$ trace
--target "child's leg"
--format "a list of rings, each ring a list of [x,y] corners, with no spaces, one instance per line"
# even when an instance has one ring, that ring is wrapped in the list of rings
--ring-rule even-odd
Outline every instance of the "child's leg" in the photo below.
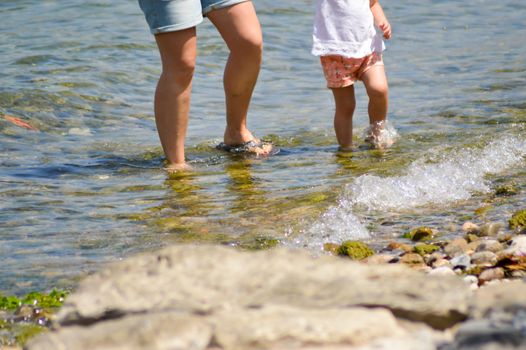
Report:
[[[385,121],[387,117],[388,105],[388,85],[384,67],[383,65],[375,65],[362,74],[362,79],[366,88],[369,99],[368,111],[370,124],[370,139],[375,147],[381,148],[390,146],[394,140],[387,140],[382,137],[382,132],[385,127]]]
[[[356,104],[355,97],[354,86],[352,85],[341,88],[332,88],[335,104],[334,128],[339,145],[342,150],[352,150],[352,135],[353,131],[352,124],[352,119]]]
[[[375,125],[382,122],[386,119],[388,107],[388,85],[384,67],[383,65],[376,65],[365,71],[361,78],[363,80],[369,99],[368,111],[369,115],[370,124]]]

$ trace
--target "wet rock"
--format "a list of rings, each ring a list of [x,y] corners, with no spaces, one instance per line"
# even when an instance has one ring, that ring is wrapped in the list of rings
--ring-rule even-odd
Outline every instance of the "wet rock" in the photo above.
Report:
[[[476,251],[481,244],[482,244],[482,240],[475,240],[477,241],[472,241],[467,245],[466,252],[469,254],[471,254]]]
[[[440,259],[438,259],[431,263],[431,266],[434,268],[443,267],[447,267],[452,268],[451,262],[446,259],[442,258]]]
[[[516,184],[510,183],[511,184],[507,184],[499,186],[495,189],[495,195],[500,196],[509,196],[514,195],[519,193],[519,191]]]
[[[456,276],[456,274],[453,270],[452,268],[445,266],[441,266],[430,271],[429,274],[432,275],[440,275],[444,276],[447,275]]]
[[[488,266],[494,265],[497,261],[497,256],[495,253],[488,251],[481,251],[475,253],[471,255],[471,263],[474,264]]]
[[[359,241],[344,241],[337,249],[337,254],[343,256],[347,256],[354,260],[362,260],[370,256],[374,255],[374,251],[368,246],[364,243]]]
[[[442,348],[446,350],[508,350],[517,350],[526,348],[526,293],[526,283],[522,281],[511,281],[483,286],[474,292],[470,309],[470,320],[460,325],[453,343]]]
[[[456,335],[453,343],[441,349],[446,350],[519,350],[526,349],[526,313],[508,317],[504,316],[480,320],[471,320],[461,325]]]
[[[363,263],[376,264],[385,264],[392,263],[398,261],[398,259],[396,256],[388,254],[378,254],[368,257],[361,261],[365,262]]]
[[[413,251],[413,247],[411,245],[407,244],[400,243],[396,242],[390,242],[387,248],[392,251],[400,250],[404,252],[404,253],[408,253]]]
[[[450,257],[454,257],[463,254],[467,249],[468,244],[466,240],[463,238],[456,238],[447,244],[444,248],[445,253]]]
[[[428,240],[432,238],[433,236],[433,231],[431,228],[427,227],[419,227],[417,228],[412,230],[404,236],[416,242],[417,241]]]
[[[479,226],[471,222],[467,221],[462,226],[462,230],[468,234],[474,234],[476,235],[480,230]]]
[[[515,256],[526,256],[526,236],[521,236],[513,237],[510,248],[506,249],[504,252],[507,254],[511,254]]]
[[[439,251],[438,251],[424,257],[425,263],[430,266],[434,267],[445,266],[450,266],[449,262],[446,258],[445,260],[445,255]]]
[[[422,256],[431,254],[432,253],[440,249],[439,247],[431,244],[426,244],[420,243],[414,246],[414,252]]]
[[[510,273],[510,277],[512,278],[521,279],[526,279],[526,271],[524,270],[519,270],[517,271],[513,271]]]
[[[487,223],[489,224],[485,224],[481,227],[479,235],[482,236],[497,236],[499,232],[503,229],[505,225],[502,223]]]
[[[494,313],[507,313],[514,314],[522,310],[526,310],[526,281],[507,281],[504,283],[483,287],[476,291],[471,300],[470,317],[477,319],[487,318]]]
[[[468,241],[466,242],[470,242],[470,243],[478,241],[481,238],[475,234],[470,233],[466,235],[465,238]]]
[[[504,246],[499,241],[495,240],[484,240],[477,246],[476,250],[477,252],[482,251],[489,251],[495,253],[496,253],[503,250]]]
[[[497,236],[496,237],[499,242],[504,243],[508,242],[508,241],[512,240],[513,236],[513,235],[507,232],[499,232]]]
[[[481,284],[486,283],[490,281],[499,280],[503,279],[505,277],[505,273],[503,269],[499,267],[495,268],[487,269],[481,272],[479,276],[479,281]]]
[[[412,253],[408,253],[401,257],[400,262],[404,264],[413,266],[414,265],[425,265],[424,259],[423,258],[420,254]]]
[[[455,268],[459,268],[463,270],[464,270],[468,269],[471,265],[471,260],[470,256],[466,254],[462,254],[450,260],[451,265]]]

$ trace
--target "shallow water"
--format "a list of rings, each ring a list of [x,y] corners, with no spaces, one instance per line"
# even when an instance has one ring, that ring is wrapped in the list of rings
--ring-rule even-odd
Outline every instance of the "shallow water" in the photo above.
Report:
[[[463,3],[448,1],[382,1],[394,29],[394,37],[388,44],[385,59],[390,85],[390,119],[400,136],[396,145],[385,153],[361,148],[353,154],[337,152],[332,127],[332,98],[324,83],[317,59],[309,54],[313,1],[295,1],[292,5],[263,0],[255,2],[263,26],[265,43],[264,62],[249,117],[249,126],[260,136],[272,138],[283,150],[270,159],[239,158],[212,149],[220,140],[224,123],[221,72],[228,54],[217,33],[207,20],[198,28],[199,52],[188,139],[188,157],[197,171],[192,175],[170,178],[161,170],[162,156],[152,115],[152,97],[159,71],[159,57],[136,1],[1,1],[0,6],[0,80],[0,292],[20,294],[32,290],[74,286],[78,278],[103,264],[139,252],[178,242],[212,242],[252,249],[274,244],[276,238],[285,244],[318,251],[323,242],[365,238],[374,245],[399,236],[413,226],[428,225],[451,236],[461,234],[458,225],[463,220],[504,221],[525,202],[526,48],[524,13],[526,5],[518,1]],[[367,124],[366,101],[362,86],[357,89],[358,108],[355,116],[356,142]],[[517,194],[497,198],[493,190],[501,184],[514,184]],[[4,114],[18,117],[39,131],[29,130],[6,121]]]

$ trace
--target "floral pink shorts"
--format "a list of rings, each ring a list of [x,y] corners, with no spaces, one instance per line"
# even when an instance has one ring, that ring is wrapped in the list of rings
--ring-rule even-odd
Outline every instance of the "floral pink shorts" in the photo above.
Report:
[[[322,65],[328,88],[343,88],[354,84],[356,80],[361,80],[362,75],[370,68],[377,65],[383,65],[382,55],[381,53],[373,52],[373,53],[362,58],[347,58],[342,56],[336,55],[320,56],[321,65]]]

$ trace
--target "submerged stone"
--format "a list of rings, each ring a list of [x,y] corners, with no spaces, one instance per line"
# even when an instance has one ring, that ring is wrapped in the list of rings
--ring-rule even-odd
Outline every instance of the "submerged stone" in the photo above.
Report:
[[[417,244],[414,248],[415,253],[416,253],[423,256],[424,255],[430,254],[440,249],[439,247],[431,244]]]
[[[359,241],[345,241],[338,247],[337,251],[338,255],[347,256],[354,260],[361,260],[373,255],[374,255],[374,251],[370,247],[364,243]]]
[[[417,228],[412,230],[404,235],[405,238],[408,238],[414,241],[430,240],[433,236],[433,231],[431,228],[427,227],[419,227]]]
[[[517,229],[525,228],[526,226],[526,209],[525,209],[515,212],[509,221],[509,227],[512,229],[519,228]]]
[[[515,184],[505,184],[507,185],[502,185],[497,187],[495,190],[495,195],[500,196],[509,196],[514,195],[518,193],[518,190]]]
[[[273,248],[279,245],[279,240],[271,237],[259,236],[258,236],[251,242],[247,244],[243,245],[240,246],[249,250],[264,250]]]

